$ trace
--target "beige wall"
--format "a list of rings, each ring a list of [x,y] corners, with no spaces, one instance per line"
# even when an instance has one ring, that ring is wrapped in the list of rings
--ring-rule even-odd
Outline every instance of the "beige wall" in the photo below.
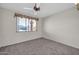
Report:
[[[44,28],[43,32],[44,30],[44,37],[48,38],[52,40],[54,40],[58,42],[65,43],[63,44],[69,45],[74,47],[79,48],[79,11],[78,11],[74,8],[72,8],[70,9],[59,13],[46,18],[45,18],[43,22],[44,22],[43,26]]]
[[[14,14],[15,12],[2,8],[0,8],[0,47],[13,44],[25,41],[31,40],[37,38],[42,37],[41,30],[41,18],[38,22],[38,31],[36,32],[18,32],[17,34],[16,29],[16,19],[14,18]],[[2,38],[1,39],[1,37],[2,37]]]
[[[2,31],[2,17],[1,13],[2,15],[2,10],[0,8],[0,44],[2,44],[3,37],[2,34],[3,36]]]

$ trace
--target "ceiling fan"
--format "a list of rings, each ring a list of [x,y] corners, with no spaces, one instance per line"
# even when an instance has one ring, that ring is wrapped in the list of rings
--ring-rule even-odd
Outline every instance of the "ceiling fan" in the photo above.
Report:
[[[34,15],[37,15],[39,13],[40,9],[40,3],[35,3],[33,7],[34,8],[27,8],[27,7],[23,9],[29,10],[34,12]]]
[[[79,11],[79,3],[75,3],[75,6],[78,11]]]
[[[77,10],[79,10],[79,3],[77,3],[76,6]]]

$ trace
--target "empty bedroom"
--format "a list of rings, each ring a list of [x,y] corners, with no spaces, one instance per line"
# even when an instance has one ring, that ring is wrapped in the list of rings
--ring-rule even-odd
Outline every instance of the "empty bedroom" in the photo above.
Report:
[[[0,55],[79,55],[79,3],[75,4],[76,3],[0,3]]]

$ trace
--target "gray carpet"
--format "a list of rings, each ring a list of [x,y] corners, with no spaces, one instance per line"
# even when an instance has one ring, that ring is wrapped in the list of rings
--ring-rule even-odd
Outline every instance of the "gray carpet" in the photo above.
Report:
[[[79,49],[74,48],[60,43],[58,43],[54,41],[49,40],[44,38],[39,38],[41,39],[37,39],[33,40],[20,43],[8,46],[0,48],[0,54],[3,55],[79,55]]]

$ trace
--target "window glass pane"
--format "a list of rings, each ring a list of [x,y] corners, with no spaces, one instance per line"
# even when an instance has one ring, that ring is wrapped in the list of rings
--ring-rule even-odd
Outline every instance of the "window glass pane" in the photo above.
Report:
[[[26,18],[17,17],[17,23],[18,31],[26,31],[25,19]]]
[[[37,26],[36,21],[35,19],[31,19],[27,18],[16,17],[17,19],[17,31],[21,32],[25,32],[26,31],[27,32],[32,31],[36,31],[36,24]]]
[[[28,28],[29,26],[28,30],[31,31],[31,19],[29,19],[28,22]]]
[[[28,24],[28,19],[27,17],[25,21],[27,22],[25,22],[26,26],[26,30],[28,33],[28,27],[29,29]]]

